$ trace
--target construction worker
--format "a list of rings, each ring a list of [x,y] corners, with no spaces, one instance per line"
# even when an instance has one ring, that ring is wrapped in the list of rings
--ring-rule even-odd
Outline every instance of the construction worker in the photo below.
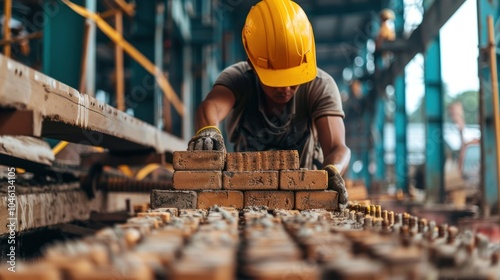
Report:
[[[218,126],[227,116],[227,128],[229,140],[234,143],[234,151],[291,150],[298,150],[300,158],[300,167],[311,169],[325,169],[328,173],[328,188],[339,192],[339,203],[341,210],[347,205],[348,197],[342,175],[348,167],[350,156],[350,151],[345,142],[344,114],[339,91],[334,79],[328,74],[316,66],[316,52],[312,27],[305,13],[299,5],[289,0],[263,0],[255,5],[248,13],[242,32],[242,41],[248,57],[247,61],[239,62],[223,70],[206,98],[197,109],[195,123],[198,131],[189,143],[188,150],[225,150],[224,140]]]

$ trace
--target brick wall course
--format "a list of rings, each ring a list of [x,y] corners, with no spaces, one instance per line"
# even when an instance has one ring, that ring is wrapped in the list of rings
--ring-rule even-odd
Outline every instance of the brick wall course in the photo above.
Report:
[[[224,171],[222,176],[222,181],[223,189],[232,190],[277,190],[279,183],[279,171],[237,171],[233,172],[229,171]]]
[[[282,190],[326,190],[328,186],[328,179],[327,172],[323,170],[281,170],[280,173],[280,181],[279,188]]]
[[[220,170],[224,169],[225,163],[225,158],[223,152],[215,151],[175,151],[173,154],[173,166],[174,170]]]
[[[221,171],[175,171],[173,175],[173,188],[176,190],[203,190],[208,189],[217,190],[222,188],[222,175]]]

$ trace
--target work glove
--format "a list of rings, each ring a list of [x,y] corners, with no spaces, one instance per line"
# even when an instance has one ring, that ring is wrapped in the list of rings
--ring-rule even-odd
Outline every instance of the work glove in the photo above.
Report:
[[[210,150],[226,152],[224,141],[223,137],[219,129],[215,126],[207,126],[200,129],[193,138],[189,141],[188,146],[188,151],[201,150]]]
[[[339,209],[340,210],[342,210],[346,208],[348,200],[348,194],[346,188],[345,183],[339,171],[334,165],[331,164],[324,167],[324,170],[326,170],[328,174],[328,190],[333,190],[337,192],[338,193]]]

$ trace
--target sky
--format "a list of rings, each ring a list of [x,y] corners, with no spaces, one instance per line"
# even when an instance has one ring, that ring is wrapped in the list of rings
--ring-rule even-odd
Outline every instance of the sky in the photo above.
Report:
[[[442,78],[449,95],[454,96],[468,90],[479,90],[479,85],[477,60],[478,54],[477,13],[476,0],[466,0],[456,13],[452,16],[440,30],[441,48],[441,66]],[[418,56],[406,67],[406,107],[409,114],[416,110],[424,94],[423,75],[423,56]],[[417,22],[421,21],[421,17],[418,13],[407,10],[407,22]],[[405,2],[415,2],[415,0],[405,0]]]

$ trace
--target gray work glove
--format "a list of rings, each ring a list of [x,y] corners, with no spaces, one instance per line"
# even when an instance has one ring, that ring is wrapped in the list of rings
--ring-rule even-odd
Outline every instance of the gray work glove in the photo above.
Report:
[[[188,146],[188,151],[201,150],[212,150],[226,152],[224,141],[223,137],[219,129],[215,126],[206,126],[198,131],[194,137],[189,141]]]
[[[328,190],[333,190],[338,192],[339,210],[342,210],[341,211],[346,208],[348,201],[348,194],[346,188],[345,183],[340,173],[337,168],[333,165],[332,166],[331,164],[324,167],[324,170],[326,170],[328,174]]]

